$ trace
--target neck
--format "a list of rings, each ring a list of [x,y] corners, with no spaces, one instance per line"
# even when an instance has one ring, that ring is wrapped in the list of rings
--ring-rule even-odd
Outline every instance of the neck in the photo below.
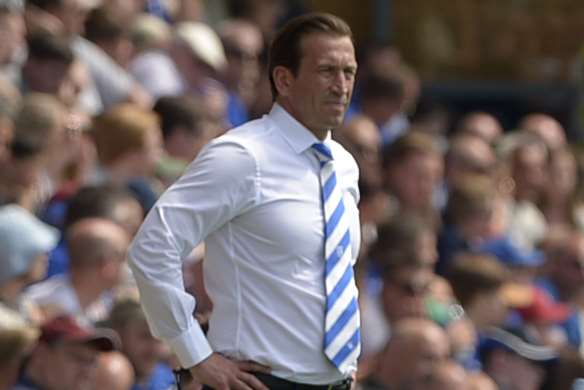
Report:
[[[311,127],[309,124],[305,123],[300,119],[298,114],[294,107],[287,99],[283,99],[279,96],[276,101],[279,105],[283,108],[296,120],[312,133],[321,141],[325,141],[330,130],[331,129],[325,128],[324,129]]]
[[[93,273],[91,277],[87,277],[73,270],[71,272],[71,283],[79,302],[80,307],[84,310],[88,308],[92,303],[96,301],[105,290],[96,279]]]

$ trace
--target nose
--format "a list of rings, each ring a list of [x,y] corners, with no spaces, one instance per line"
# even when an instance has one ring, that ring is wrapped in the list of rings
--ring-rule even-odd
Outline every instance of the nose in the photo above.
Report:
[[[347,79],[346,73],[340,70],[335,73],[335,78],[334,76],[332,86],[331,90],[337,95],[340,96],[344,96],[348,94],[352,81]]]

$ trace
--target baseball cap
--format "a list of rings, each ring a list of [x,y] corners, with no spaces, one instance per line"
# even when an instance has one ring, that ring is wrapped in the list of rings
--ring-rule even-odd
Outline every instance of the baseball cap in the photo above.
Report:
[[[491,328],[483,333],[483,337],[479,345],[479,354],[483,359],[485,354],[494,349],[505,349],[533,362],[540,363],[548,363],[556,361],[559,355],[557,351],[551,347],[539,344],[530,338],[522,328]]]
[[[181,22],[176,27],[176,35],[188,46],[195,56],[215,70],[219,71],[223,69],[227,63],[223,45],[219,37],[208,25],[198,22]]]
[[[88,344],[100,351],[110,351],[119,349],[120,343],[118,336],[113,330],[104,328],[93,328],[82,324],[72,316],[68,315],[60,315],[49,320],[41,326],[41,333],[39,341],[47,343],[53,343],[61,341],[72,342],[83,344]]]
[[[59,236],[58,230],[41,221],[27,210],[17,205],[7,205],[0,207],[0,284],[26,273],[37,256],[48,252],[56,246]]]
[[[479,248],[479,252],[489,254],[495,257],[504,264],[511,266],[536,267],[541,265],[544,261],[543,254],[539,251],[533,250],[529,251],[521,248],[511,241],[510,237],[502,237],[496,239],[490,240],[486,242]]]
[[[567,305],[553,301],[553,300],[546,292],[539,288],[533,288],[532,300],[530,304],[524,307],[516,309],[524,320],[530,322],[561,323],[567,320],[571,313],[571,308]]]

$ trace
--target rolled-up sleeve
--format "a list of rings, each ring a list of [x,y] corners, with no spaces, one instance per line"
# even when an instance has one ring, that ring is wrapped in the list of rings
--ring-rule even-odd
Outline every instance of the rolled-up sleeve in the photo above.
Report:
[[[189,167],[183,176],[164,193],[149,213],[130,246],[129,263],[135,277],[140,293],[142,305],[154,336],[166,342],[177,356],[182,366],[189,369],[209,356],[212,350],[199,325],[193,317],[196,302],[193,296],[185,292],[182,275],[182,262],[195,246],[232,219],[256,203],[258,189],[259,173],[256,160],[245,147],[228,139],[220,139],[212,142]]]

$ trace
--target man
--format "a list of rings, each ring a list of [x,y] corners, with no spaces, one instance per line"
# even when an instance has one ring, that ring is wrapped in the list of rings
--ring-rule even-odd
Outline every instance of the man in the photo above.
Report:
[[[270,77],[275,103],[268,116],[232,130],[211,142],[188,169],[184,176],[163,195],[147,217],[130,248],[130,263],[140,289],[144,308],[154,334],[169,344],[183,367],[188,368],[197,381],[216,389],[302,388],[306,384],[335,389],[348,389],[360,349],[359,317],[352,267],[359,249],[358,190],[358,167],[350,154],[330,138],[330,131],[341,124],[352,93],[357,65],[349,26],[337,17],[326,14],[308,14],[288,23],[275,39],[270,50]],[[181,261],[202,239],[206,242],[205,285],[214,305],[207,339],[192,317],[195,300],[182,290]],[[325,155],[330,152],[334,156],[333,165]]]
[[[39,340],[22,371],[22,375],[14,390],[84,390],[93,389],[93,381],[95,377],[100,352],[109,352],[118,348],[119,342],[116,333],[108,329],[95,329],[85,327],[69,316],[58,316],[42,324]]]
[[[25,295],[48,313],[55,312],[59,314],[65,313],[73,316],[85,323],[93,323],[105,319],[111,306],[111,297],[107,296],[115,288],[119,286],[122,280],[122,272],[129,239],[123,228],[110,220],[99,218],[85,218],[75,223],[68,229],[66,241],[70,258],[70,273],[56,275],[42,282],[30,287]]]
[[[134,373],[131,390],[167,389],[173,385],[175,381],[172,370],[165,361],[168,357],[168,349],[158,340],[152,337],[145,315],[138,301],[130,298],[119,300],[113,307],[106,323],[108,327],[114,330],[119,334],[122,344],[121,352],[128,358]]]
[[[446,333],[436,324],[427,319],[417,318],[403,319],[397,323],[390,339],[385,348],[380,354],[376,370],[367,378],[363,382],[362,386],[364,390],[412,389],[414,384],[432,373],[434,366],[447,360],[449,355],[450,347]]]
[[[495,382],[499,389],[522,390],[530,390],[539,389],[544,381],[547,370],[557,363],[559,355],[557,351],[548,346],[540,345],[537,341],[530,338],[525,331],[520,328],[494,328],[485,333],[479,349],[479,354],[483,364],[484,370]]]

